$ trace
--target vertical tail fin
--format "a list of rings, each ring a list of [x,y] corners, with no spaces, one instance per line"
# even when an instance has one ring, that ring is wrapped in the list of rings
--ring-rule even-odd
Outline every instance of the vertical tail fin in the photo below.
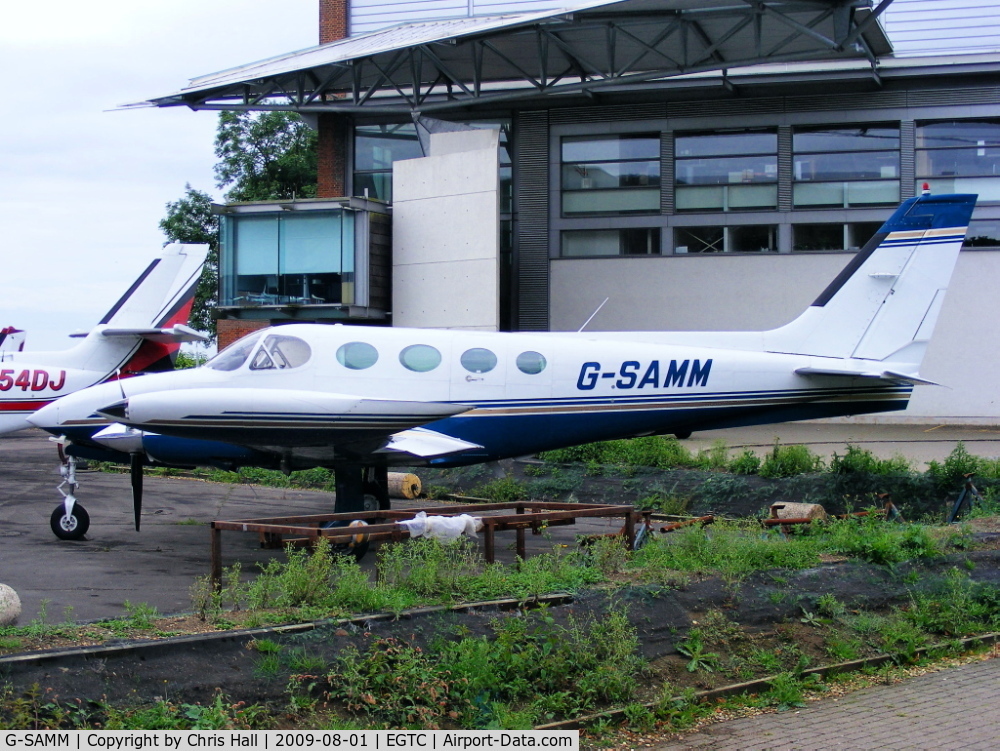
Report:
[[[905,201],[840,274],[801,316],[788,324],[763,334],[767,351],[835,358],[850,358],[908,364],[915,371],[921,361],[936,320],[978,196],[960,194],[935,196],[926,194]]]
[[[187,324],[208,249],[206,245],[169,244],[160,257],[154,260],[104,317],[101,322],[107,327],[106,332],[135,329],[144,339],[138,348],[121,367],[121,376],[127,376],[142,372],[154,372],[172,369],[183,336],[170,338],[149,333],[140,333],[141,329],[159,330],[183,327]]]
[[[9,352],[19,352],[23,350],[25,338],[25,332],[12,326],[8,326],[0,329],[0,353]]]
[[[170,244],[165,247],[161,255],[152,262],[124,294],[101,319],[100,324],[118,328],[159,328],[178,323],[186,323],[193,297],[209,247],[202,245]],[[180,314],[186,304],[188,310]]]

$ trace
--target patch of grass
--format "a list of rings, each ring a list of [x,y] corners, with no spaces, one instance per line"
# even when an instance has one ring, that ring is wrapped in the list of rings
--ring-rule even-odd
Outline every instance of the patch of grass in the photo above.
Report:
[[[654,493],[636,501],[635,506],[641,510],[651,510],[658,513],[669,515],[683,515],[687,514],[690,501],[689,497],[672,493],[666,494],[658,493]]]
[[[835,452],[828,468],[831,473],[844,475],[851,474],[884,475],[905,474],[913,471],[911,463],[903,457],[898,455],[889,460],[879,459],[869,450],[848,444],[842,457]]]
[[[755,475],[759,473],[762,463],[760,458],[750,449],[746,449],[737,456],[731,460],[727,468],[729,472],[739,475]]]
[[[766,695],[767,700],[780,711],[785,711],[795,708],[801,708],[806,706],[805,701],[807,691],[816,690],[822,688],[817,675],[810,675],[806,678],[800,678],[792,673],[782,673],[774,677],[770,682],[770,688]]]
[[[486,482],[471,489],[470,495],[500,503],[510,503],[521,500],[527,500],[529,496],[526,486],[515,478],[505,477]]]
[[[649,571],[661,570],[715,572],[725,576],[742,577],[755,571],[784,568],[793,569],[805,568],[818,564],[821,546],[808,537],[798,537],[786,540],[776,534],[762,537],[756,528],[752,533],[749,523],[717,522],[709,532],[706,528],[690,527],[674,532],[670,541],[655,539],[634,554],[635,565]]]
[[[942,577],[923,590],[911,592],[911,605],[904,612],[907,619],[923,631],[948,636],[964,636],[1000,628],[1000,590],[994,585],[984,582],[976,582],[970,579],[968,571],[952,568]]]
[[[142,707],[118,708],[105,705],[106,716],[100,726],[106,730],[209,730],[266,729],[274,726],[270,711],[259,705],[246,705],[242,702],[232,703],[218,692],[212,702],[205,704],[176,703],[164,700]]]
[[[771,452],[766,455],[758,472],[761,477],[770,478],[782,478],[821,471],[824,467],[822,458],[812,452],[805,446],[797,445],[783,446],[776,442]]]
[[[713,672],[719,667],[720,657],[717,653],[707,651],[703,639],[701,630],[694,628],[689,631],[687,640],[674,645],[678,652],[689,660],[686,665],[688,672],[696,672],[700,671]]]
[[[345,651],[322,682],[314,687],[325,699],[341,702],[348,712],[373,724],[394,727],[438,728],[451,725],[466,728],[506,727],[503,723],[515,717],[519,725],[576,715],[604,704],[630,702],[637,687],[635,676],[642,664],[638,656],[638,638],[623,612],[614,612],[601,619],[558,625],[545,610],[519,617],[496,618],[492,623],[493,637],[442,638],[425,648],[394,638],[376,638],[364,652],[352,648]]]

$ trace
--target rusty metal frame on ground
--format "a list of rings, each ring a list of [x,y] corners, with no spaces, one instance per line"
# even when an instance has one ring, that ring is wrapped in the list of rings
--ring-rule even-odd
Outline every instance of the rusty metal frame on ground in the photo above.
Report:
[[[539,534],[545,527],[571,525],[579,518],[622,518],[624,523],[620,533],[626,546],[631,550],[635,542],[635,527],[643,518],[643,514],[631,505],[617,505],[528,501],[508,503],[483,503],[401,510],[382,510],[365,512],[260,518],[230,521],[216,520],[211,523],[211,580],[218,587],[222,578],[221,532],[225,530],[258,533],[264,546],[281,546],[284,536],[293,536],[298,541],[312,543],[322,537],[336,544],[350,541],[360,531],[355,527],[321,527],[324,523],[363,520],[370,523],[362,531],[369,541],[402,541],[410,538],[409,528],[398,522],[413,519],[421,510],[429,516],[479,515],[483,523],[484,557],[489,564],[495,561],[495,535],[498,531],[516,531],[516,553],[519,559],[525,559],[525,530],[531,529],[533,534]]]

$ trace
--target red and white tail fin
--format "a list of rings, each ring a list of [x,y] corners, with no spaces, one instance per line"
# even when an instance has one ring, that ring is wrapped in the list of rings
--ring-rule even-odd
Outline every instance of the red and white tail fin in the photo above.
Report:
[[[186,326],[208,249],[206,245],[171,244],[148,266],[92,331],[77,335],[84,339],[72,349],[62,351],[18,353],[15,359],[96,373],[94,382],[153,370],[169,369],[181,343],[208,339]]]
[[[0,353],[9,353],[22,351],[24,347],[25,337],[25,332],[12,326],[8,326],[0,329]]]
[[[143,372],[171,370],[181,343],[207,339],[187,326],[208,247],[204,245],[171,244],[165,247],[161,256],[153,261],[124,295],[115,304],[101,320],[100,336],[114,338],[142,337],[142,344],[120,368],[120,375],[124,377]]]

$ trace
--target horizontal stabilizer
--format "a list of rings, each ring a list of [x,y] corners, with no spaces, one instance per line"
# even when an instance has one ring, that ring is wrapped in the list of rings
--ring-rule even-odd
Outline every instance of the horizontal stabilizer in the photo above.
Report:
[[[169,328],[109,328],[101,331],[101,335],[107,337],[124,337],[137,336],[152,341],[162,343],[187,342],[201,342],[208,341],[208,337],[182,324],[177,324]]]
[[[908,383],[916,385],[940,385],[939,383],[925,379],[915,374],[908,374],[890,370],[878,371],[865,370],[803,367],[794,371],[797,375],[806,376],[825,376],[859,378],[867,378]]]
[[[386,446],[376,451],[377,454],[408,454],[416,457],[425,458],[437,457],[459,453],[470,450],[484,448],[481,445],[457,439],[437,432],[422,428],[415,428],[401,431],[391,436]]]

